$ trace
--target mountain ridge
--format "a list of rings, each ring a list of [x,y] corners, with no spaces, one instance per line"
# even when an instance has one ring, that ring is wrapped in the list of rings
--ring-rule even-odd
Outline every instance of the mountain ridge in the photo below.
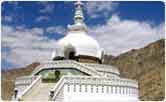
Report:
[[[119,68],[121,75],[121,77],[124,77],[137,80],[139,85],[139,95],[141,100],[153,100],[158,101],[163,99],[165,95],[164,96],[165,76],[165,40],[163,39],[161,39],[148,45],[144,47],[139,49],[135,49],[120,55],[116,57],[110,58],[110,60],[106,62],[103,63],[108,64],[115,66]]]

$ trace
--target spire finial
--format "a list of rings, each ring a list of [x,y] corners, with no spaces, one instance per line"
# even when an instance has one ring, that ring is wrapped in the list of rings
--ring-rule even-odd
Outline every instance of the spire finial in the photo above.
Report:
[[[83,3],[81,1],[77,1],[76,3],[75,1],[75,14],[74,19],[75,23],[83,23],[84,18],[82,10]]]
[[[74,20],[74,24],[72,25],[68,25],[69,32],[70,31],[76,31],[87,32],[87,28],[85,23],[84,22],[84,18],[82,9],[83,3],[80,1],[78,1],[74,3],[75,5],[75,11]]]

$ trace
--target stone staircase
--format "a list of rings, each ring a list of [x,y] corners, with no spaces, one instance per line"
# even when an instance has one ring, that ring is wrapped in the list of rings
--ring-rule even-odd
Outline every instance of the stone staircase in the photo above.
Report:
[[[33,101],[31,100],[36,101],[42,101],[40,100],[44,101],[48,101],[49,99],[49,91],[54,87],[56,83],[41,83],[38,88],[37,86],[32,92],[32,93],[25,97],[24,98],[23,100],[26,101]]]

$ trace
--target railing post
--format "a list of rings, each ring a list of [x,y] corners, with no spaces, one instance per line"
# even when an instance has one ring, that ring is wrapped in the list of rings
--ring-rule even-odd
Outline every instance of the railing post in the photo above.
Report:
[[[50,96],[51,101],[52,100],[54,95],[54,91],[55,90],[51,89],[49,94]]]
[[[18,91],[18,89],[16,87],[14,90],[14,98],[17,99]]]

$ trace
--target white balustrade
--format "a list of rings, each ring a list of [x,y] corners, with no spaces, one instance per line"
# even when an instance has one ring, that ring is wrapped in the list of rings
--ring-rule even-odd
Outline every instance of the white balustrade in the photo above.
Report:
[[[54,93],[53,99],[55,99],[56,98],[58,93],[59,93],[61,89],[64,85],[64,81],[65,83],[64,79],[65,81],[64,76],[61,77],[61,78],[57,83],[53,89]]]
[[[35,78],[29,86],[27,87],[26,88],[22,93],[21,96],[20,94],[18,98],[20,99],[24,99],[22,98],[29,96],[32,92],[32,91],[36,89],[34,88],[36,88],[40,85],[41,81],[41,76],[35,76]]]
[[[17,96],[21,95],[24,90],[29,86],[31,86],[29,85],[33,83],[32,82],[38,77],[34,76],[24,76],[16,78],[15,83],[15,87],[17,90],[18,91]]]
[[[107,72],[111,72],[111,73],[119,75],[120,74],[118,69],[112,66],[108,65],[99,64],[85,63],[81,63],[84,64],[86,66],[92,67],[93,68],[98,71]]]
[[[19,92],[21,92],[28,86],[36,79],[36,76],[24,76],[16,78],[15,83],[15,88],[17,88]]]
[[[55,92],[53,99],[54,101],[58,95],[58,94],[62,88],[66,86],[68,92],[81,92],[96,93],[102,93],[113,94],[117,94],[133,96],[137,96],[138,94],[138,93],[134,91],[137,91],[138,89],[138,83],[135,81],[127,79],[119,79],[96,77],[90,76],[92,77],[86,76],[87,77],[77,76],[65,76],[61,78],[61,79],[54,88],[54,92]]]

